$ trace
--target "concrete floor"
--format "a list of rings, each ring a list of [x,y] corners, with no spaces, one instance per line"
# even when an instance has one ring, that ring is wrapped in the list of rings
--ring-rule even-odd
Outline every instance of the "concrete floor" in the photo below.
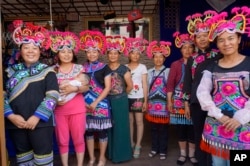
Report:
[[[145,122],[145,131],[142,143],[142,148],[140,157],[137,159],[133,159],[127,162],[116,164],[112,163],[111,161],[107,161],[106,166],[113,166],[117,165],[122,166],[177,166],[176,161],[179,155],[179,150],[178,145],[177,138],[176,134],[174,130],[174,126],[170,126],[169,129],[169,135],[168,150],[167,159],[165,160],[160,160],[158,155],[153,158],[148,157],[148,153],[151,149],[150,127],[147,122]],[[76,166],[76,160],[75,155],[71,154],[69,158],[69,166]],[[61,166],[60,157],[59,155],[55,155],[54,162],[54,166]],[[87,165],[88,160],[88,156],[86,153],[85,158],[84,165]],[[13,157],[11,160],[11,165],[9,166],[15,166],[15,160]],[[190,166],[192,165],[189,160],[183,165],[186,166]],[[97,149],[96,154],[99,153]],[[99,155],[95,156],[98,157],[98,156]],[[97,161],[96,164],[97,166]]]

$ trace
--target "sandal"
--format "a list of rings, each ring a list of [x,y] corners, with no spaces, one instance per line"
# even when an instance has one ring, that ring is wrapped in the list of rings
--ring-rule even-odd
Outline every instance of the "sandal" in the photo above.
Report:
[[[165,160],[166,158],[166,154],[162,153],[160,153],[160,160]]]
[[[101,160],[100,160],[97,165],[98,166],[105,166],[106,162]]]
[[[137,146],[135,146],[133,156],[135,158],[139,158],[141,149],[141,147]]]
[[[184,165],[187,159],[187,156],[183,156],[181,155],[178,159],[176,163],[178,164],[176,165]]]
[[[189,157],[190,162],[194,165],[198,165],[198,163],[197,159],[193,156],[194,157]]]
[[[87,165],[88,166],[94,166],[95,162],[95,158],[94,160],[90,160]]]
[[[157,152],[152,150],[151,150],[148,155],[148,156],[152,158],[153,157],[157,155]]]

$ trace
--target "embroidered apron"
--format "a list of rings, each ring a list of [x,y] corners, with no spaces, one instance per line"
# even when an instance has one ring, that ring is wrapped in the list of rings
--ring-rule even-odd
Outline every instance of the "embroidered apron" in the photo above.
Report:
[[[185,70],[185,66],[186,65],[182,64],[182,75],[180,80],[176,86],[174,91],[173,98],[173,113],[170,113],[170,123],[173,124],[192,124],[192,123],[191,119],[187,119],[185,116],[184,102],[183,97],[183,93],[182,91],[184,78]]]
[[[164,76],[164,72],[162,72],[162,74],[156,78],[156,79],[153,84],[151,89],[149,90],[148,105],[148,111],[145,117],[147,120],[156,123],[169,123],[169,111],[167,110],[166,99],[167,101],[166,94],[167,94],[166,89],[166,82]],[[153,72],[154,77],[153,75],[152,80],[154,80],[156,76],[155,76]]]
[[[205,121],[203,132],[203,141],[201,145],[201,148],[213,154],[224,158],[229,160],[229,150],[241,150],[250,149],[250,124],[248,123],[243,126],[238,128],[234,131],[226,131],[224,126],[220,122],[214,118],[208,116]],[[245,103],[250,98],[245,93],[243,86],[243,79],[239,77],[237,78],[219,78],[214,80],[215,84],[215,88],[213,94],[213,100],[217,107],[221,109],[223,114],[232,117],[236,111],[244,108]]]
[[[107,98],[104,98],[103,100],[98,103],[95,110],[91,110],[87,108],[86,117],[86,129],[89,130],[100,130],[107,129],[112,127],[111,121],[110,106],[109,102]],[[90,90],[85,93],[84,92],[84,96],[86,104],[90,105],[91,103],[95,101],[102,92],[104,87],[98,83],[98,82],[94,76],[95,72],[99,70],[102,70],[105,66],[105,64],[101,63],[99,63],[95,65],[86,65],[86,71],[90,76]]]

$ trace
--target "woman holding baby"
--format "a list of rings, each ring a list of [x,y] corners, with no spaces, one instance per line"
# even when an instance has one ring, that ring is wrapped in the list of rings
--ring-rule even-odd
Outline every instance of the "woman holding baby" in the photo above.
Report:
[[[83,164],[85,148],[84,137],[86,121],[86,111],[84,99],[82,93],[88,90],[88,78],[83,74],[84,70],[82,65],[75,64],[76,58],[74,53],[78,51],[79,45],[79,40],[76,35],[70,32],[52,32],[51,34],[52,42],[51,47],[52,51],[57,53],[58,63],[55,67],[55,69],[59,85],[60,95],[58,105],[55,110],[55,115],[56,125],[55,129],[57,141],[61,158],[62,164],[64,166],[68,166],[68,159],[70,136],[71,136],[76,154],[77,162],[77,166],[82,166]]]

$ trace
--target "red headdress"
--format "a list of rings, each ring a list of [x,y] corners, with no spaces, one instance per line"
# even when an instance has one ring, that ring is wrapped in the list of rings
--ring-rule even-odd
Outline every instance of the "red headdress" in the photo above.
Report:
[[[106,36],[106,39],[107,51],[116,50],[120,52],[120,53],[124,52],[124,51],[126,47],[126,37],[118,36]]]
[[[142,38],[127,38],[126,44],[126,48],[124,53],[127,57],[131,51],[139,51],[140,53],[140,54],[147,49],[146,48],[146,47],[148,43],[148,41]]]
[[[80,33],[80,49],[85,51],[92,50],[98,50],[103,54],[105,53],[106,49],[106,39],[104,35],[100,32],[99,31],[95,31],[85,30]]]
[[[15,29],[13,33],[12,37],[14,41],[17,45],[20,45],[24,43],[33,43],[41,48],[43,48],[48,49],[50,45],[49,31],[43,27],[34,25],[32,23],[28,22],[24,22],[21,20],[14,20],[13,23]]]
[[[156,53],[161,53],[166,57],[168,57],[170,55],[171,51],[170,46],[171,46],[171,42],[164,41],[160,41],[159,44],[157,41],[154,41],[150,42],[147,48],[147,56],[150,58],[152,58],[155,52]]]
[[[190,21],[188,23],[187,29],[189,33],[189,34],[194,35],[195,35],[202,32],[207,32],[209,31],[209,27],[207,23],[206,24],[206,20],[212,17],[218,13],[216,12],[211,10],[207,10],[209,11],[204,12],[204,15],[199,13],[193,14],[192,16],[188,16],[186,17],[186,21]],[[204,17],[203,19],[201,18]]]
[[[78,52],[79,46],[79,39],[74,33],[70,32],[63,32],[55,31],[57,32],[52,32],[50,33],[51,43],[50,47],[53,52],[57,52],[65,48],[71,49],[72,50],[76,53]]]
[[[224,32],[233,33],[239,33],[243,34],[244,33],[248,34],[249,37],[250,35],[250,8],[245,6],[241,7],[236,7],[232,9],[231,13],[235,15],[229,20],[226,20],[226,18],[228,14],[225,12],[219,13],[221,14],[216,15],[207,21],[208,25],[209,23],[211,27],[209,33],[209,40],[212,41],[218,36]]]
[[[193,36],[186,33],[184,34],[180,34],[179,32],[175,32],[173,35],[174,38],[175,36],[175,44],[177,48],[181,48],[183,44],[187,44],[186,43],[190,44],[194,44],[193,40]]]

